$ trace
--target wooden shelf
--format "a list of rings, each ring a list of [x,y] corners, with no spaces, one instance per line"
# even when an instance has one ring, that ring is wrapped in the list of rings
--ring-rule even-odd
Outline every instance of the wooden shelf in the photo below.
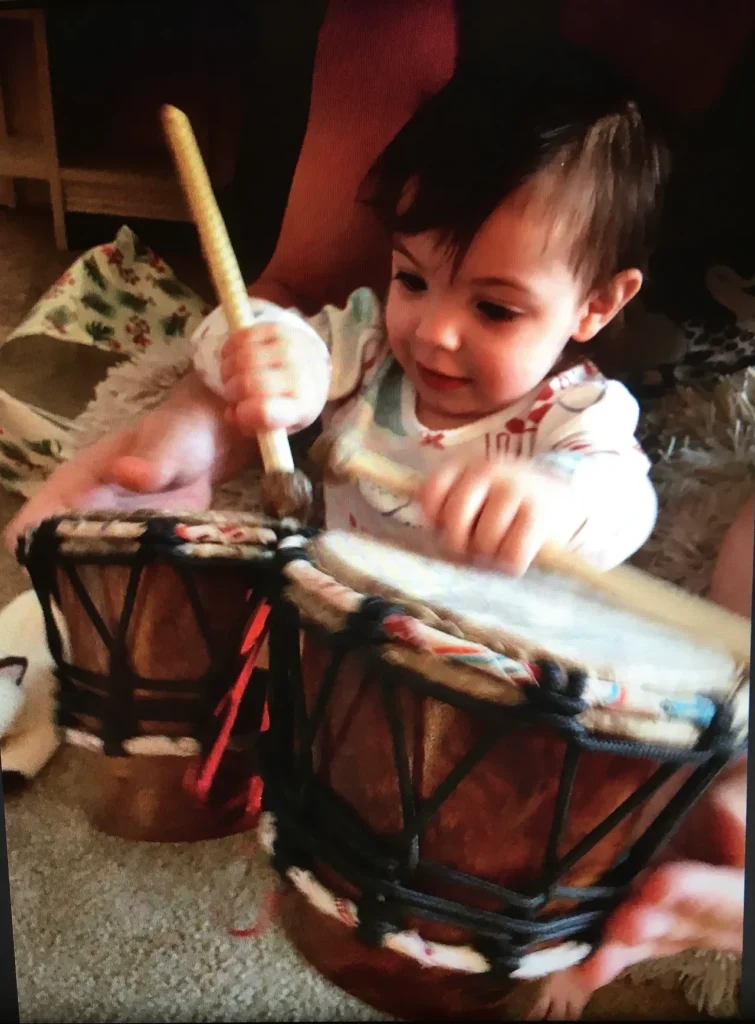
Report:
[[[190,217],[167,147],[163,156],[122,152],[63,151],[61,155],[61,178],[65,209],[71,212],[175,221],[189,221]]]
[[[56,243],[59,249],[68,248],[59,170],[50,78],[44,9],[30,7],[24,9],[0,10],[2,33],[0,42],[0,200],[11,206],[17,205],[16,182],[21,179],[44,181],[48,186]]]
[[[40,179],[47,180],[49,171],[49,163],[43,142],[19,137],[8,137],[0,141],[0,177]]]
[[[164,38],[174,39],[175,31],[167,13],[146,50],[128,35],[117,53],[116,66],[141,61],[141,70],[132,87],[124,88],[110,76],[108,58],[100,52],[98,64],[95,60],[90,84],[61,43],[61,25],[48,15],[54,61],[48,53],[48,20],[45,9],[32,7],[0,12],[0,205],[14,206],[18,200],[17,182],[28,179],[47,183],[58,249],[68,248],[65,214],[72,213],[186,223],[191,219],[168,148],[161,149],[162,133],[159,127],[159,104],[172,101],[189,112],[211,176],[225,180],[232,175],[236,155],[228,148],[239,112],[227,93],[234,94],[225,57],[233,33],[198,6],[185,26],[175,54],[161,51]],[[212,24],[217,40],[206,29]]]
[[[69,211],[116,216],[161,219],[173,221],[188,221],[190,217],[179,185],[172,174],[104,166],[98,167],[85,165],[61,168],[62,188],[65,208]]]

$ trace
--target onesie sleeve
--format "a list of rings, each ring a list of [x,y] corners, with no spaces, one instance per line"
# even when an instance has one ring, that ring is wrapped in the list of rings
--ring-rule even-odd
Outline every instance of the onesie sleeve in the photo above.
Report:
[[[331,362],[331,379],[328,401],[335,401],[351,393],[359,384],[368,369],[375,363],[384,343],[382,306],[371,289],[363,288],[351,293],[343,309],[329,304],[309,319],[294,309],[285,309],[266,300],[250,299],[255,325],[280,324],[309,332],[316,341],[327,346]],[[191,338],[194,367],[200,378],[213,392],[224,398],[224,390],[220,374],[220,358],[222,349],[230,334],[229,328],[222,307],[217,307],[199,324]]]
[[[646,541],[654,529],[658,512],[657,495],[649,477],[651,463],[635,437],[640,412],[637,402],[623,384],[596,375],[589,379],[556,392],[540,420],[533,452],[534,459],[544,470],[555,473],[568,482],[585,502],[587,517],[571,541],[571,549],[600,569],[609,569],[630,558]]]

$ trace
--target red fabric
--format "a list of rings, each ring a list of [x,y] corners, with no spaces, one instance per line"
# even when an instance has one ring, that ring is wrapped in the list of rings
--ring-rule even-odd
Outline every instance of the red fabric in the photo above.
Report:
[[[241,703],[261,649],[267,636],[270,607],[266,602],[261,602],[257,608],[247,631],[241,651],[246,657],[242,670],[232,689],[224,696],[215,710],[216,715],[226,712],[222,728],[213,748],[198,774],[191,770],[187,772],[186,785],[201,801],[206,801],[217,771],[228,745]],[[251,779],[249,788],[247,810],[253,814],[258,811],[261,804],[261,785],[257,779]],[[262,731],[268,728],[267,704],[264,705]]]
[[[561,31],[568,40],[588,47],[634,76],[676,114],[686,118],[702,113],[720,97],[731,73],[745,52],[755,27],[755,3],[751,0],[563,0]]]
[[[342,304],[355,288],[367,285],[380,292],[388,283],[390,272],[390,245],[372,212],[356,200],[364,177],[374,160],[427,96],[436,93],[452,75],[456,59],[457,39],[455,0],[330,0],[318,41],[313,77],[308,125],[293,179],[277,248],[264,277],[284,282],[296,297],[299,307],[314,313],[327,303]]]
[[[246,929],[229,928],[229,933],[235,938],[246,938],[259,937],[266,932],[279,910],[280,892],[277,888],[270,891],[263,900],[258,917],[254,925]]]

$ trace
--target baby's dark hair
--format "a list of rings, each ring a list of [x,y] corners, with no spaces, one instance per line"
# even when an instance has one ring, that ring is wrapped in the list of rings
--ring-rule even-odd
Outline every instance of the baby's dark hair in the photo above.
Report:
[[[504,71],[459,70],[447,85],[424,104],[384,150],[366,178],[364,198],[390,232],[409,235],[436,230],[448,246],[457,268],[478,230],[500,204],[520,188],[529,200],[539,201],[552,222],[552,230],[564,236],[572,269],[588,290],[630,266],[646,272],[670,161],[660,110],[640,98],[638,90],[620,74],[579,48],[561,46]]]

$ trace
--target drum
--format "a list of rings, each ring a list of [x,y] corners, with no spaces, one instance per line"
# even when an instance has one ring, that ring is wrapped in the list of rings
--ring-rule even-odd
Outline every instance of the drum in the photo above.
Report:
[[[328,978],[367,1003],[403,1019],[493,1019],[522,983],[577,964],[600,943],[601,924],[723,765],[745,752],[748,724],[748,667],[692,638],[596,599],[583,585],[532,569],[522,580],[434,561],[362,536],[327,531],[304,543],[291,540],[281,600],[272,607],[270,725],[264,741],[261,840],[283,880],[283,922],[299,951]]]
[[[87,812],[94,827],[108,834],[136,840],[187,841],[222,836],[253,827],[258,814],[259,788],[257,742],[263,723],[267,674],[258,657],[267,633],[268,597],[279,576],[275,555],[281,538],[296,532],[298,524],[239,513],[166,516],[148,512],[132,513],[85,512],[46,520],[19,542],[18,559],[27,569],[43,611],[48,643],[58,675],[57,719],[64,736],[85,762]]]

